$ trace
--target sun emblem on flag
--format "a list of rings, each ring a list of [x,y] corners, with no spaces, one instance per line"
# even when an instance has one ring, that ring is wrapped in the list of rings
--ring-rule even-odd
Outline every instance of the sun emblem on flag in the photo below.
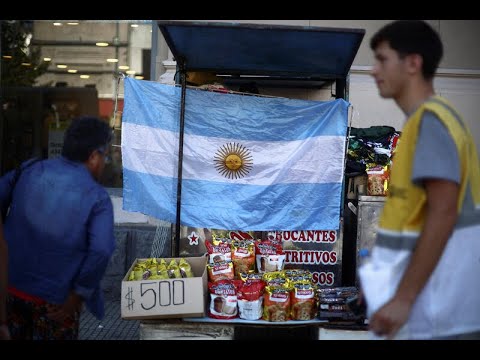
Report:
[[[220,174],[230,179],[238,179],[244,177],[251,171],[253,159],[249,150],[244,146],[238,143],[227,143],[220,147],[217,151],[214,157],[215,167]]]

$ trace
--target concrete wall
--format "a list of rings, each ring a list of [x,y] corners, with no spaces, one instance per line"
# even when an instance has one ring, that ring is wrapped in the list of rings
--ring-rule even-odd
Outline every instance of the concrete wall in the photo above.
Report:
[[[462,69],[473,69],[480,70],[480,47],[478,47],[478,37],[480,34],[480,20],[425,20],[430,24],[438,31],[444,43],[445,51],[445,55],[443,60],[440,65],[441,68]],[[181,20],[185,21],[226,22],[281,25],[298,26],[311,26],[328,27],[351,28],[360,28],[366,30],[365,36],[353,63],[354,66],[369,66],[373,64],[373,57],[369,45],[369,41],[372,35],[384,25],[393,20]],[[164,41],[160,35],[159,41]]]
[[[349,100],[353,107],[353,115],[352,126],[357,127],[367,127],[377,125],[389,125],[394,127],[398,130],[402,130],[405,120],[405,116],[396,105],[393,100],[387,100],[380,97],[376,86],[372,79],[368,74],[362,73],[353,73],[350,77],[350,96]],[[463,116],[464,120],[468,125],[476,143],[478,152],[480,153],[480,124],[478,112],[478,104],[480,101],[480,78],[471,76],[464,77],[445,75],[439,75],[435,80],[434,84],[438,95],[444,96],[454,104]]]
[[[435,84],[437,93],[446,97],[456,105],[470,127],[480,153],[480,125],[477,105],[480,101],[480,47],[478,47],[478,38],[480,34],[480,20],[427,20],[440,34],[444,43],[444,55]],[[370,39],[375,32],[391,20],[184,20],[188,21],[229,22],[239,23],[268,24],[349,28],[361,28],[366,30],[364,38],[352,66],[349,81],[349,100],[353,107],[352,127],[367,127],[375,125],[387,125],[392,126],[401,131],[404,123],[404,116],[392,100],[386,100],[379,97],[375,83],[369,74],[373,61],[373,54],[369,46]],[[261,93],[270,95],[315,100],[327,100],[332,99],[330,89],[313,90],[295,89],[260,89]],[[156,78],[162,75],[158,70],[163,68],[162,62],[164,58],[157,56],[155,60],[157,69]],[[159,33],[157,47],[164,47],[166,43]]]

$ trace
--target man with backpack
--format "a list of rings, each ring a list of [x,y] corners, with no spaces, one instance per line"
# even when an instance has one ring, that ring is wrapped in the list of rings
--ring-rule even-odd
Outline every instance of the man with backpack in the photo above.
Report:
[[[112,132],[108,124],[94,117],[82,117],[73,120],[65,135],[62,155],[56,158],[38,161],[30,160],[22,164],[20,171],[11,171],[0,178],[0,204],[3,208],[9,207],[8,213],[0,229],[0,339],[47,340],[51,339],[72,340],[78,339],[79,321],[80,312],[84,303],[89,311],[100,320],[104,314],[104,306],[100,283],[115,247],[113,208],[108,192],[97,182],[104,169]],[[8,290],[7,285],[7,258],[8,262]]]

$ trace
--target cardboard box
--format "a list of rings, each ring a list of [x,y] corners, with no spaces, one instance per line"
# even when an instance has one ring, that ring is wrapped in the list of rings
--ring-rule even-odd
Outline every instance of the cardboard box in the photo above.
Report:
[[[208,278],[206,268],[207,257],[186,257],[185,259],[191,266],[195,277],[189,278],[167,279],[155,280],[128,281],[128,276],[138,261],[143,259],[136,259],[123,279],[121,290],[121,317],[124,319],[155,319],[189,317],[205,317],[207,285]],[[172,258],[166,258],[168,264]],[[178,262],[179,258],[175,258]]]

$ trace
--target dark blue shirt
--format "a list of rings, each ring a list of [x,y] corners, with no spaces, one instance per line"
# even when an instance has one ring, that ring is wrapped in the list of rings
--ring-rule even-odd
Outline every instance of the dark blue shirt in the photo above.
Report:
[[[83,297],[88,309],[100,320],[104,314],[104,306],[100,283],[115,247],[113,212],[112,202],[107,192],[93,177],[83,164],[70,161],[62,157],[39,161],[25,167],[13,190],[10,212],[5,221],[4,232],[8,244],[9,260],[9,285],[28,294],[39,297],[50,303],[60,304],[64,302],[71,290]],[[10,180],[13,176],[13,171],[0,178],[0,200],[3,204],[11,189]]]

